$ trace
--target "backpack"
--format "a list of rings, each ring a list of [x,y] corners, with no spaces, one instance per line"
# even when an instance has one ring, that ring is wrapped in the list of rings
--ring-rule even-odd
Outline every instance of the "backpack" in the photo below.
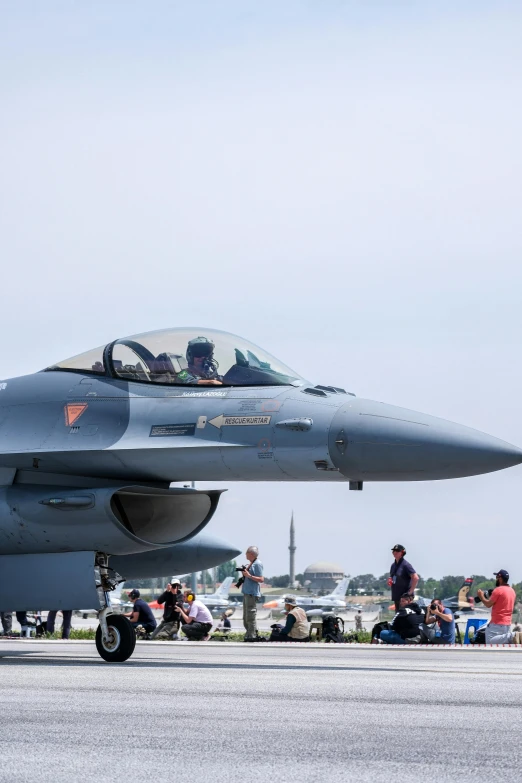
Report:
[[[328,615],[323,618],[322,629],[322,637],[325,642],[344,643],[345,641],[343,634],[344,634],[344,621],[340,618],[332,615]]]

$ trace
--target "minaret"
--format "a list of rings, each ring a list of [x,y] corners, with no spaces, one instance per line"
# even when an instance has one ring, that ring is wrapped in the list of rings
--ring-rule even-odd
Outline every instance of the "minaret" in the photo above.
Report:
[[[295,530],[294,523],[293,510],[292,513],[290,527],[290,543],[289,547],[290,557],[290,566],[289,570],[290,580],[290,587],[293,588],[295,583],[295,553],[296,549],[295,540]]]

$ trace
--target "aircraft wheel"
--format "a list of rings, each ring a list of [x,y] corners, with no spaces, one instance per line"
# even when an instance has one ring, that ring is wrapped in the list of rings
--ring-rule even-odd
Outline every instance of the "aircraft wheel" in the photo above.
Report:
[[[106,662],[124,662],[131,656],[134,651],[136,643],[136,634],[129,620],[121,615],[113,614],[107,617],[107,621],[109,633],[109,639],[104,641],[102,635],[101,627],[99,626],[96,633],[96,646],[99,654]]]

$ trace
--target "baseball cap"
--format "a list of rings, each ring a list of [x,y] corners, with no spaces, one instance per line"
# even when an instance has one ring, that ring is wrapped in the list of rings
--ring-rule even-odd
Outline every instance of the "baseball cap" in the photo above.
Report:
[[[400,544],[395,544],[397,545],[394,545],[391,551],[405,551],[405,547]]]
[[[297,601],[295,596],[289,595],[284,597],[284,601],[285,605],[288,605],[297,606]]]
[[[173,577],[170,582],[170,583],[172,586],[177,585],[181,586],[181,583],[179,579]]]
[[[509,574],[506,570],[502,569],[497,572],[494,572],[494,575],[497,576],[501,576],[505,581],[509,581]]]
[[[134,589],[128,593],[128,595],[131,599],[140,597],[140,592],[138,589]]]

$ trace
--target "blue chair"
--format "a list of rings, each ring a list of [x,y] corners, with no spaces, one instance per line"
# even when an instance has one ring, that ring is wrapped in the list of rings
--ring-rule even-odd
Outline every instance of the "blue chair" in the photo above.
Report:
[[[463,644],[466,645],[470,644],[469,634],[469,630],[472,628],[476,631],[483,626],[487,624],[488,620],[483,618],[471,618],[467,620]]]

